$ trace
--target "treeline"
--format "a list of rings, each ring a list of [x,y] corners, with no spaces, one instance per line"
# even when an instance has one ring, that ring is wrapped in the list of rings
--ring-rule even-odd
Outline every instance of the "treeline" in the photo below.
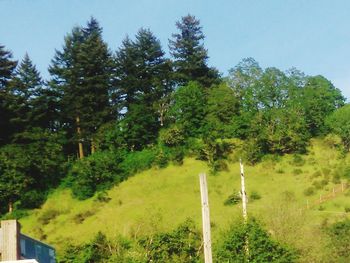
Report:
[[[13,210],[14,204],[18,208],[30,208],[38,206],[42,202],[49,190],[58,185],[68,172],[65,184],[72,187],[75,195],[82,199],[125,179],[136,172],[156,164],[162,168],[170,161],[181,164],[184,155],[193,155],[208,162],[213,172],[225,168],[224,160],[233,148],[244,142],[242,154],[246,160],[252,163],[259,161],[264,154],[304,153],[309,139],[314,136],[325,135],[332,130],[341,137],[342,143],[338,143],[345,151],[349,151],[349,106],[344,107],[345,99],[329,80],[321,76],[307,76],[294,68],[285,72],[275,68],[262,69],[252,58],[244,59],[224,77],[215,68],[208,66],[208,53],[204,46],[204,35],[198,19],[188,14],[175,24],[178,30],[169,41],[170,58],[166,56],[159,39],[148,29],[141,28],[133,38],[126,37],[117,51],[113,52],[102,39],[102,29],[96,19],[91,18],[84,27],[74,27],[64,39],[63,47],[56,51],[49,67],[50,80],[44,81],[28,55],[19,63],[12,58],[12,53],[0,45],[0,201],[1,213]]]

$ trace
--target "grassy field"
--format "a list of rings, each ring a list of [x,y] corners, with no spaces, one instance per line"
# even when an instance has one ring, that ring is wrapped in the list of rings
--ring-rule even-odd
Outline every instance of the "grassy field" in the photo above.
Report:
[[[73,199],[69,190],[59,189],[52,193],[45,204],[39,209],[33,210],[30,215],[20,220],[23,232],[55,246],[59,252],[69,242],[77,244],[90,240],[99,230],[112,238],[120,234],[132,238],[172,229],[187,218],[192,218],[201,228],[201,212],[198,174],[209,170],[204,162],[187,158],[182,166],[171,165],[164,169],[154,168],[136,175],[107,192],[108,200],[100,200],[96,197],[83,201]],[[258,218],[275,238],[307,252],[316,260],[324,251],[321,243],[326,241],[319,226],[347,217],[350,213],[345,213],[346,207],[349,207],[349,189],[321,205],[316,205],[306,210],[307,199],[310,204],[319,199],[319,195],[331,192],[334,185],[339,185],[337,174],[342,174],[349,162],[349,158],[340,158],[340,153],[329,147],[321,140],[313,140],[307,154],[300,157],[287,155],[279,159],[267,158],[259,164],[254,166],[245,165],[246,185],[248,197],[255,191],[261,198],[257,200],[250,199],[248,205],[248,216]],[[209,198],[212,227],[212,236],[214,241],[220,237],[220,233],[233,221],[241,219],[241,205],[225,206],[224,202],[230,194],[237,193],[240,187],[239,163],[231,161],[228,166],[229,170],[208,176]],[[345,183],[345,178],[339,178]]]

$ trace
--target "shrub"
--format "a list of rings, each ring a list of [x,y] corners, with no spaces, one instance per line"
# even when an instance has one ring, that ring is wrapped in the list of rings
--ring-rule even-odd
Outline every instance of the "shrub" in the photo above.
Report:
[[[224,234],[215,250],[216,258],[216,263],[227,262],[274,262],[287,263],[295,262],[297,258],[297,255],[295,251],[283,245],[272,239],[270,235],[254,220],[250,220],[247,224],[240,223],[231,226],[229,230]],[[249,253],[246,253],[246,247],[248,243]]]
[[[157,151],[153,149],[143,149],[145,150],[132,152],[128,153],[125,158],[120,165],[120,167],[125,175],[125,177],[135,174],[135,173],[143,171],[148,169],[151,168],[154,163],[156,159],[157,153]]]
[[[346,205],[344,209],[346,213],[350,213],[350,206],[348,205],[347,206]]]
[[[226,200],[224,201],[224,205],[226,206],[238,204],[241,200],[241,198],[239,194],[237,192],[236,194],[232,194],[228,196]]]
[[[61,213],[57,210],[53,209],[47,209],[49,210],[45,210],[42,215],[38,218],[39,223],[43,225],[47,225],[50,221],[56,218]]]
[[[294,154],[292,160],[291,164],[295,166],[303,166],[305,163],[305,161],[302,156],[298,154]]]
[[[261,199],[261,195],[257,192],[256,191],[252,191],[252,192],[249,197],[250,197],[250,200],[254,201],[252,200],[257,200]]]
[[[80,224],[84,222],[86,218],[87,218],[95,214],[95,212],[90,210],[87,210],[87,211],[80,213],[76,214],[73,218],[73,220],[76,224]]]
[[[159,139],[161,143],[167,146],[172,147],[182,145],[186,144],[185,143],[185,139],[184,134],[182,129],[175,125],[165,129],[162,129],[159,134]]]
[[[202,244],[201,239],[201,235],[199,231],[195,228],[195,224],[192,220],[188,219],[174,230],[170,232],[164,233],[157,233],[152,237],[148,237],[140,239],[139,244],[144,248],[146,252],[147,258],[146,262],[184,262],[193,263],[200,262],[201,256],[202,253],[199,253]]]
[[[313,187],[309,187],[304,190],[304,195],[306,196],[310,196],[315,194],[315,188]]]
[[[293,171],[293,175],[298,175],[303,173],[303,170],[299,169],[294,169]]]
[[[69,171],[69,175],[72,179],[72,191],[74,196],[81,200],[88,198],[93,196],[96,191],[100,191],[105,190],[111,187],[114,183],[118,183],[124,180],[125,178],[120,167],[121,158],[122,157],[118,155],[111,152],[98,152],[91,155],[75,162]]]
[[[330,239],[330,245],[334,252],[334,254],[336,258],[335,262],[350,262],[350,252],[349,248],[350,240],[350,220],[348,219],[344,219],[346,220],[342,221],[332,224],[327,230],[327,232],[331,240]]]

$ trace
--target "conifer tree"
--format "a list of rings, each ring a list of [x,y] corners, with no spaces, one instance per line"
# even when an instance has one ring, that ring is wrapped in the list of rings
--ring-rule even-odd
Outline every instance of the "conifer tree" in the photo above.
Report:
[[[183,85],[191,81],[197,81],[205,87],[208,87],[218,79],[219,76],[218,71],[207,66],[208,55],[207,51],[204,47],[203,41],[205,37],[202,31],[202,27],[200,25],[200,21],[190,14],[186,16],[182,17],[181,21],[176,22],[176,26],[180,32],[172,35],[173,40],[169,40],[169,46],[171,53],[175,60],[174,63],[178,84]]]
[[[84,142],[85,147],[90,147],[93,152],[93,137],[97,130],[102,124],[112,119],[112,112],[109,100],[109,95],[111,86],[112,62],[111,55],[106,43],[102,40],[102,29],[94,18],[91,18],[86,27],[82,28],[76,27],[72,31],[65,39],[65,43],[62,51],[57,51],[49,70],[52,76],[51,85],[58,95],[60,100],[61,123],[65,128],[68,134],[68,138],[72,143],[79,142],[79,147],[80,157],[83,157],[82,145]]]
[[[12,129],[10,125],[11,112],[8,107],[10,103],[9,102],[9,95],[7,89],[8,83],[12,77],[15,68],[18,62],[12,59],[12,54],[10,51],[6,50],[4,46],[0,44],[0,117],[1,115],[0,122],[0,145],[5,144],[12,132]]]
[[[171,72],[171,65],[170,61],[164,58],[164,54],[159,41],[150,30],[144,29],[140,29],[136,36],[136,40],[134,41],[127,37],[123,42],[121,47],[118,51],[116,57],[116,78],[115,85],[117,89],[118,96],[124,111],[123,127],[127,144],[131,149],[140,149],[146,144],[153,142],[156,138],[160,126],[164,120],[161,115],[164,99],[168,96],[172,89]]]
[[[8,90],[10,94],[11,99],[11,103],[9,107],[13,115],[10,121],[14,128],[17,134],[26,131],[30,130],[31,127],[36,126],[32,119],[35,118],[35,111],[37,111],[34,104],[35,101],[39,95],[39,93],[42,88],[43,82],[38,71],[27,54],[26,54],[24,58],[19,65],[15,72],[15,75],[12,82],[10,84]]]

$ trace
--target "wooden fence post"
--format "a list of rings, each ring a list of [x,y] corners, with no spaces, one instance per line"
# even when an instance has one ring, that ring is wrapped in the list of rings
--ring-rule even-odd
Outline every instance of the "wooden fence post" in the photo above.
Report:
[[[6,221],[1,221],[1,239],[2,247],[0,248],[2,261],[20,260],[20,224],[16,221],[18,220],[4,220]]]
[[[206,175],[204,172],[199,175],[200,181],[201,200],[202,204],[202,219],[203,229],[204,249],[205,263],[212,263],[212,255],[211,242],[210,223],[209,202]]]

